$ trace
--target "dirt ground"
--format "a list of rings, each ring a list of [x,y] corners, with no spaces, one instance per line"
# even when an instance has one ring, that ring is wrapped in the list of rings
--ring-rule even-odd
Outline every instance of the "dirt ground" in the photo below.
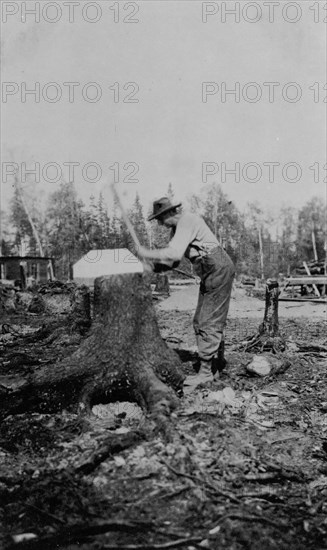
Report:
[[[264,310],[264,302],[260,299],[248,296],[247,292],[244,288],[234,286],[229,311],[229,318],[262,318]],[[197,303],[198,288],[198,284],[190,284],[183,288],[176,284],[171,286],[172,291],[170,296],[159,305],[162,311],[176,310],[185,311],[194,311]],[[327,303],[305,302],[279,301],[279,315],[281,318],[306,317],[309,319],[313,317],[318,319],[327,320]]]
[[[324,339],[327,320],[327,303],[279,301],[279,318],[281,330],[285,336],[302,341],[320,335]],[[233,287],[226,330],[226,344],[238,343],[254,334],[263,318],[265,306],[264,300],[248,296],[246,289],[239,287]],[[171,295],[160,303],[158,307],[159,312],[159,319],[171,319],[173,324],[170,328],[169,334],[173,335],[176,326],[175,322],[179,319],[185,319],[185,325],[176,330],[176,340],[185,341],[187,346],[196,349],[192,323],[192,318],[196,307],[198,294],[198,285],[192,284],[182,288],[178,286],[171,286]],[[180,333],[182,328],[183,338]]]
[[[256,332],[264,312],[264,301],[246,296],[244,289],[234,288],[226,334],[226,356],[229,364],[219,381],[180,399],[180,407],[172,414],[170,431],[163,434],[154,429],[150,437],[129,449],[110,456],[88,475],[82,474],[79,468],[110,434],[139,430],[151,421],[137,405],[127,402],[95,406],[91,419],[81,418],[67,411],[54,415],[26,414],[7,417],[0,425],[0,547],[23,549],[139,549],[196,548],[242,550],[327,550],[327,433],[326,304],[279,302],[280,328],[289,345],[282,357],[288,359],[285,370],[265,377],[250,377],[245,368],[254,355],[238,350],[239,343]],[[195,350],[192,318],[196,303],[198,286],[172,286],[171,297],[154,300],[162,338],[181,356],[185,374],[191,373]],[[19,316],[12,314],[1,320],[18,330],[33,331],[43,322],[42,316]],[[13,364],[3,359],[15,347],[15,337],[0,334],[0,376],[12,374]],[[49,355],[54,360],[70,354],[78,344],[67,342],[61,345],[51,344],[46,349],[38,350],[38,359]],[[19,372],[28,372],[34,365],[19,366]],[[313,346],[309,351],[301,351],[300,343]],[[29,356],[32,350],[27,346],[19,351]]]

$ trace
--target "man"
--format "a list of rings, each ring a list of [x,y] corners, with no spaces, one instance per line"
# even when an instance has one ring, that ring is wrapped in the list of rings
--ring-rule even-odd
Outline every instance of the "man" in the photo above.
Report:
[[[172,229],[172,237],[167,247],[159,249],[149,250],[141,246],[137,253],[141,259],[154,261],[158,265],[162,264],[172,266],[181,260],[183,255],[191,261],[195,272],[201,279],[198,302],[193,322],[197,342],[200,367],[198,374],[186,378],[184,385],[193,387],[213,381],[219,371],[225,367],[223,333],[227,317],[235,269],[232,261],[202,218],[192,213],[184,213],[179,210],[181,203],[173,204],[168,198],[164,197],[153,203],[153,214],[147,219],[151,220],[156,219],[158,223]]]

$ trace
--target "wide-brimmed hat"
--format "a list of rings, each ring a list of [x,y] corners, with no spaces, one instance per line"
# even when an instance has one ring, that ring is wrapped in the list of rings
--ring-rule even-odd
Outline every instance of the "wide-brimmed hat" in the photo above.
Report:
[[[183,203],[172,203],[168,197],[161,197],[163,198],[157,200],[153,202],[153,214],[149,216],[148,221],[152,220],[159,217],[164,213],[169,210],[172,209],[179,207]]]

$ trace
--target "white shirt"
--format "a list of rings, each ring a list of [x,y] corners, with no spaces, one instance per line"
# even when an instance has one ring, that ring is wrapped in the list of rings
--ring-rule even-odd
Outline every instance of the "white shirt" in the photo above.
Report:
[[[186,258],[191,259],[197,256],[206,254],[216,247],[221,245],[217,239],[205,222],[200,216],[190,213],[183,213],[177,223],[176,228],[172,229],[173,236],[168,246],[164,248],[151,250],[151,259],[165,261],[180,261],[184,255]]]

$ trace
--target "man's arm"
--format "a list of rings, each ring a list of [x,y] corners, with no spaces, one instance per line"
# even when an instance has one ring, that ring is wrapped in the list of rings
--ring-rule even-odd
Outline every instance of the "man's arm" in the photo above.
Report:
[[[144,258],[160,261],[168,261],[173,262],[181,260],[187,248],[194,238],[196,233],[196,229],[187,216],[183,216],[177,223],[175,234],[167,247],[159,249],[152,249],[150,250],[140,246],[139,255]]]

